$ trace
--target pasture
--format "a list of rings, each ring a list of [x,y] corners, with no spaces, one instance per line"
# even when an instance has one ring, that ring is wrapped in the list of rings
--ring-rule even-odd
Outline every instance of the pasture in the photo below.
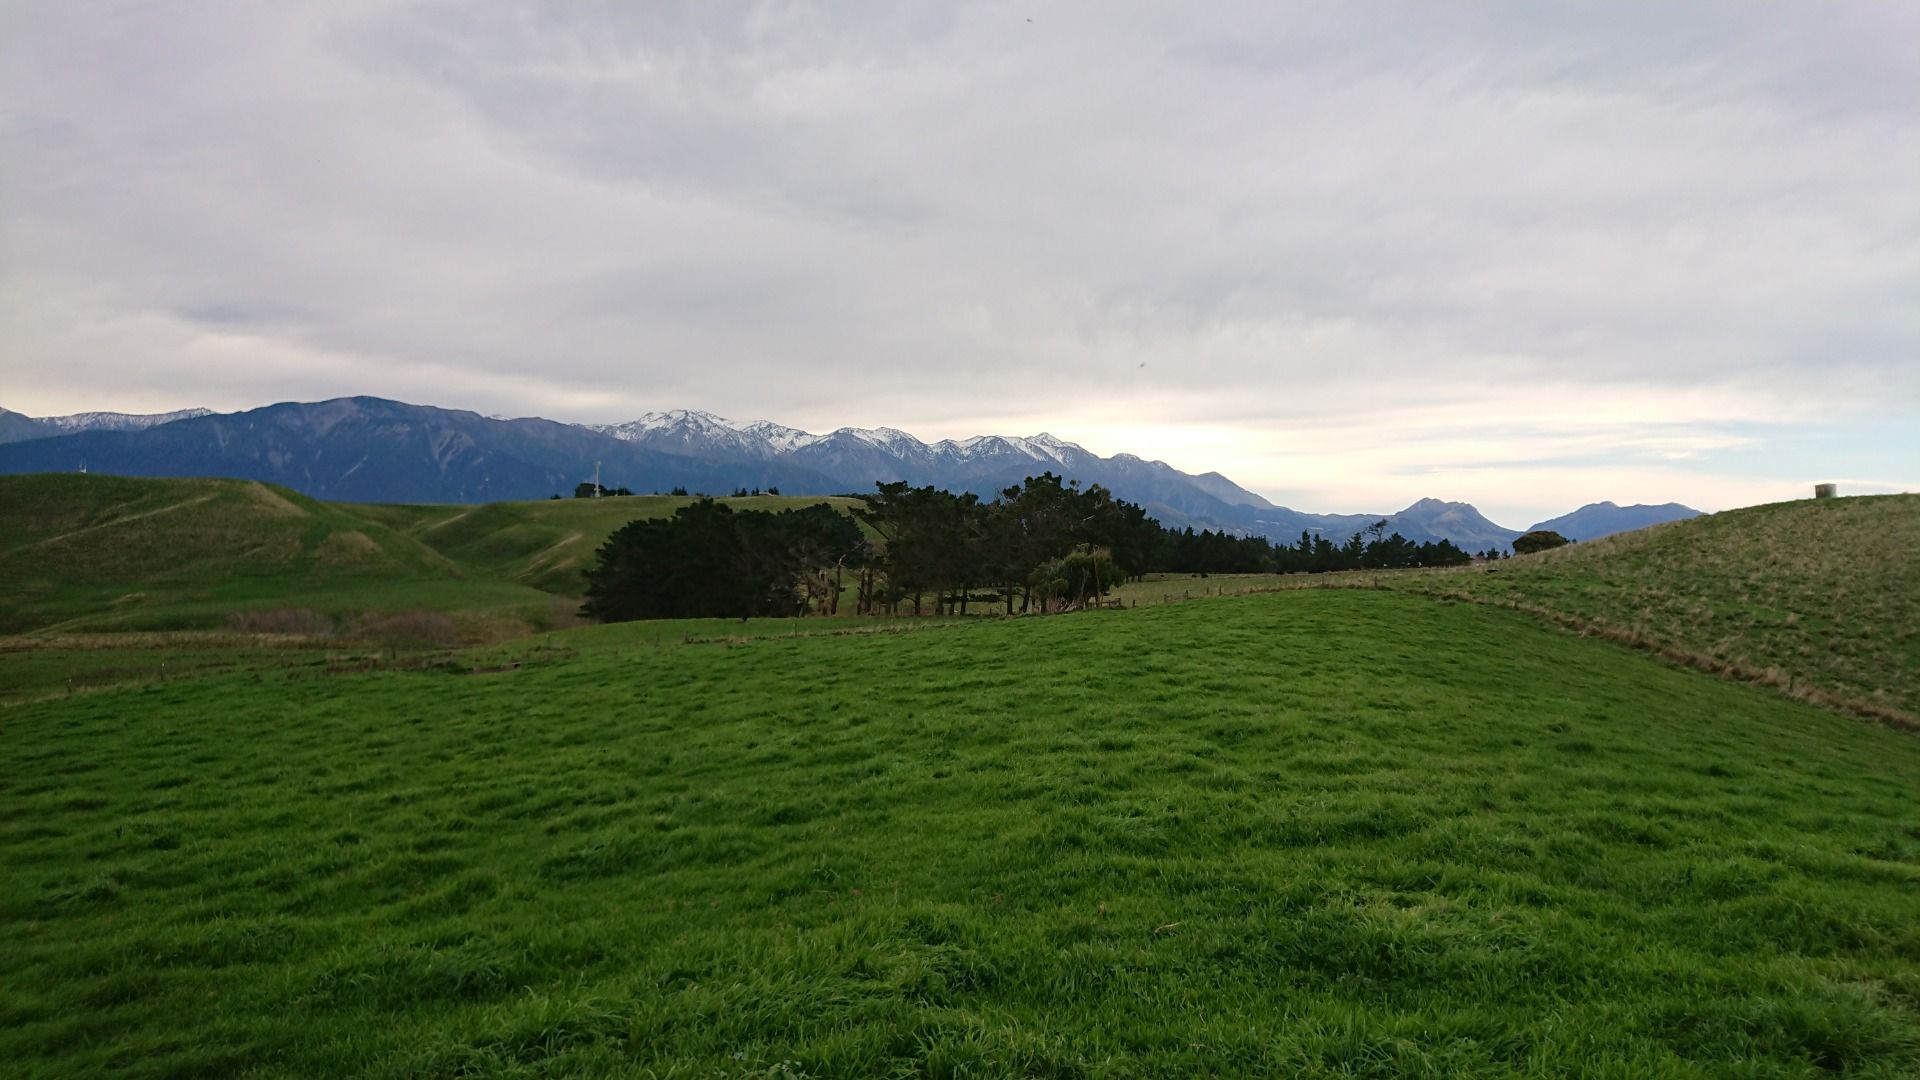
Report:
[[[1708,677],[1508,611],[1378,590],[1308,590],[1067,616],[796,636],[771,626],[713,625],[707,642],[658,623],[573,630],[441,657],[432,665],[275,663],[270,655],[165,681],[15,703],[0,711],[0,854],[4,854],[0,1056],[17,1076],[1553,1076],[1907,1077],[1920,1070],[1920,753],[1914,736]]]
[[[1678,660],[1908,726],[1920,726],[1920,494],[1800,501],[1747,508],[1663,525],[1484,566],[1388,576],[1390,586],[1511,607],[1669,655]]]

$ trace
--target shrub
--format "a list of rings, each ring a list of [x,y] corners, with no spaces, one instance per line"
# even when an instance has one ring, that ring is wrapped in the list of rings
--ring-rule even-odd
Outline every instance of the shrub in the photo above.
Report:
[[[1570,541],[1559,533],[1548,530],[1534,530],[1515,539],[1512,546],[1515,554],[1528,554],[1567,545]]]

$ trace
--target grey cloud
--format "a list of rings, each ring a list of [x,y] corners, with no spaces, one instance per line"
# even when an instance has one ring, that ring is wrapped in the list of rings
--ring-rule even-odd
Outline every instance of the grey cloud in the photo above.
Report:
[[[357,1],[301,10],[239,3],[20,7],[0,51],[0,318],[14,330],[0,404],[55,412],[117,403],[78,399],[83,387],[141,384],[215,406],[224,387],[278,386],[275,397],[384,391],[364,374],[448,390],[442,404],[603,420],[679,404],[824,426],[886,423],[927,434],[996,415],[1133,418],[1151,424],[1229,424],[1244,432],[1433,402],[1462,406],[1518,386],[1727,390],[1786,421],[1811,398],[1831,410],[1910,411],[1920,402],[1920,138],[1920,72],[1909,58],[1920,14],[1882,4],[1434,5],[458,4]],[[278,365],[237,373],[246,342]]]

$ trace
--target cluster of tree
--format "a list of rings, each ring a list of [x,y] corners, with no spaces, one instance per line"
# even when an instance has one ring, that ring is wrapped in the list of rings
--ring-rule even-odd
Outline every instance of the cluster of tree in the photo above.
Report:
[[[1557,532],[1549,530],[1535,530],[1524,534],[1514,540],[1512,547],[1516,554],[1529,554],[1566,545],[1572,541]]]
[[[1448,540],[1415,543],[1396,532],[1388,535],[1384,518],[1337,544],[1327,537],[1304,531],[1294,544],[1276,544],[1263,537],[1241,537],[1208,531],[1168,531],[1154,568],[1178,572],[1205,573],[1317,573],[1337,571],[1467,565],[1473,557]]]
[[[584,498],[630,496],[634,494],[631,490],[623,486],[615,488],[610,488],[591,481],[587,481],[577,484],[573,494],[573,498]]]
[[[856,514],[877,538],[859,576],[858,610],[862,613],[910,607],[916,615],[928,610],[965,614],[975,602],[998,603],[1007,613],[1081,606],[1098,599],[1127,577],[1155,570],[1154,553],[1165,530],[1139,506],[1116,499],[1098,484],[1083,490],[1049,472],[1005,490],[993,501],[927,487],[912,488],[903,482],[880,484]]]
[[[614,487],[598,486],[592,481],[584,481],[575,486],[573,498],[631,496],[636,493],[626,487]],[[732,491],[732,497],[739,498],[764,495],[777,496],[781,494],[779,487],[753,488],[738,487]],[[702,492],[691,492],[683,486],[676,486],[666,493],[674,496],[707,498],[711,497]],[[550,499],[560,499],[561,495],[555,494]]]
[[[1117,499],[1097,485],[1083,489],[1047,472],[1006,489],[994,500],[901,483],[879,484],[855,515],[866,531],[823,504],[795,512],[734,511],[708,500],[683,508],[670,518],[633,523],[612,536],[589,575],[587,614],[605,620],[663,617],[776,615],[837,612],[848,573],[853,575],[856,612],[966,613],[979,603],[1010,613],[1061,610],[1096,603],[1123,580],[1152,572],[1287,573],[1466,564],[1472,557],[1448,541],[1417,543],[1387,532],[1384,519],[1340,544],[1305,532],[1293,546],[1219,532],[1166,529],[1140,506]]]
[[[857,524],[825,504],[778,512],[738,511],[706,498],[677,510],[671,518],[637,520],[616,531],[599,551],[597,564],[588,570],[584,614],[603,621],[666,618],[792,616],[814,611],[833,614],[843,589],[842,567],[863,558],[867,543]]]

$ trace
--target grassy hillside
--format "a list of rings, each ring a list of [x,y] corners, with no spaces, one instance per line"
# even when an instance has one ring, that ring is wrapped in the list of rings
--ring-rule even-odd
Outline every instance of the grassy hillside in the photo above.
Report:
[[[467,637],[495,636],[569,622],[580,592],[580,572],[606,537],[631,519],[669,514],[688,498],[647,497],[455,506],[346,505],[320,502],[283,488],[238,480],[123,478],[98,475],[45,474],[0,477],[0,634],[27,632],[170,631],[253,625],[237,614],[271,612],[252,620],[269,629],[300,625],[289,613],[312,612],[337,620],[416,610],[454,614]],[[725,501],[740,508],[781,508],[823,501],[817,498],[752,497]]]
[[[1920,719],[1920,494],[1792,502],[1749,508],[1654,527],[1452,574],[1401,576],[1395,585],[1525,608],[1804,695],[1896,719]]]
[[[225,573],[355,574],[397,576],[453,573],[453,567],[424,546],[367,522],[341,508],[256,482],[209,479],[139,479],[79,474],[43,474],[0,477],[0,543],[11,567],[27,566],[53,580],[78,584],[204,574],[213,565]]]
[[[634,520],[668,516],[695,499],[675,496],[634,496],[596,499],[570,499],[463,506],[351,505],[342,508],[405,533],[475,572],[570,597],[581,595],[581,572],[591,564],[596,551],[614,531]],[[858,500],[815,496],[753,496],[717,500],[737,510],[781,510],[826,502],[844,510],[858,504]]]
[[[889,633],[677,645],[654,624],[593,628],[474,656],[464,670],[239,672],[7,708],[0,775],[0,1056],[17,1077],[122,1076],[1558,1076],[1912,1077],[1920,1066],[1920,740],[1541,626],[1515,613],[1379,591],[1323,590]]]
[[[315,611],[341,625],[363,625],[369,614],[421,611],[452,613],[458,637],[475,641],[573,623],[581,573],[607,536],[631,519],[667,515],[691,499],[657,496],[453,506],[323,504],[283,489],[243,481],[126,479],[100,476],[0,476],[0,633],[208,629],[253,625],[235,613],[277,613]],[[1394,587],[1518,607],[1703,666],[1778,685],[1797,695],[1908,723],[1920,716],[1920,495],[1793,502],[1694,519],[1457,573],[1383,576]],[[1209,579],[1163,576],[1121,588],[1125,605],[1307,583],[1300,577],[1217,575]],[[757,497],[725,501],[739,508],[784,509],[822,501],[813,497]]]
[[[216,625],[236,609],[295,606],[332,612],[461,606],[476,609],[547,602],[532,590],[473,581],[461,568],[416,540],[342,509],[280,488],[247,481],[195,479],[138,479],[64,474],[0,477],[0,633],[39,629],[144,630]]]

